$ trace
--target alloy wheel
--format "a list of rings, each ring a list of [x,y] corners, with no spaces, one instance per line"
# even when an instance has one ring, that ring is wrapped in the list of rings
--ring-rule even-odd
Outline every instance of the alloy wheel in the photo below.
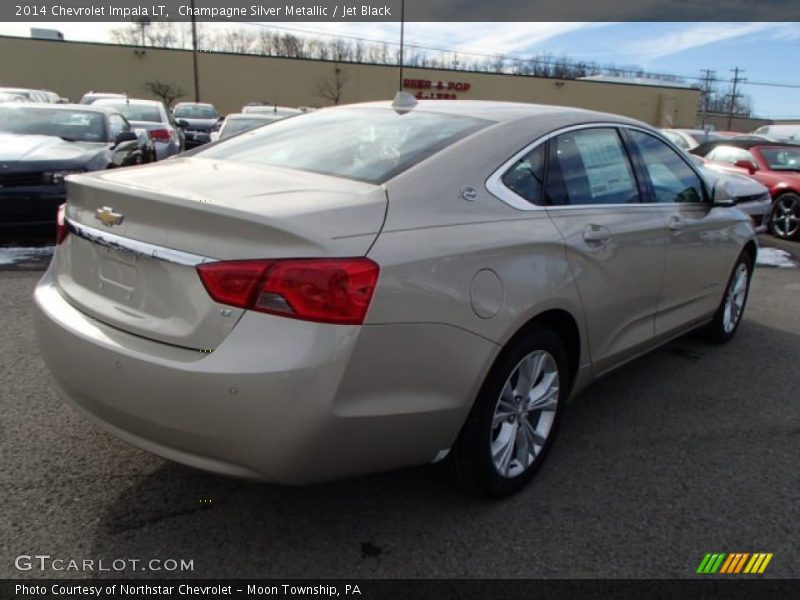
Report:
[[[775,202],[771,219],[771,223],[773,232],[777,237],[784,238],[790,238],[796,236],[800,228],[800,198],[792,194],[779,197]]]
[[[726,333],[730,333],[737,325],[741,317],[746,299],[749,276],[747,264],[741,263],[737,266],[726,293],[725,303],[723,317],[723,326]]]
[[[498,475],[507,478],[517,477],[528,469],[541,451],[551,432],[559,399],[559,373],[556,361],[551,354],[543,350],[536,350],[526,356],[519,362],[505,382],[495,407],[490,438],[492,460]]]

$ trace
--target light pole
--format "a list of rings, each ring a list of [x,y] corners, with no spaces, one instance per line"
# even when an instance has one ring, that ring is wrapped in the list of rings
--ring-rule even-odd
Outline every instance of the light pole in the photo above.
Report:
[[[196,28],[195,5],[195,0],[191,0],[191,4],[192,14],[191,18],[192,36],[193,60],[194,93],[195,103],[200,101],[198,66],[197,30]]]
[[[399,84],[398,91],[402,92],[403,88],[403,73],[404,51],[404,0],[401,0],[401,13],[400,17],[401,21],[400,42],[399,65]]]

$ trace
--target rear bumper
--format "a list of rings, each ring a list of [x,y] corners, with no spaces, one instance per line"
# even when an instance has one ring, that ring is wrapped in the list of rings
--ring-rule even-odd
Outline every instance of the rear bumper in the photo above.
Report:
[[[49,271],[35,289],[35,325],[42,355],[61,397],[115,436],[131,444],[177,462],[217,473],[291,484],[303,484],[427,462],[452,444],[465,418],[477,388],[496,351],[495,344],[456,328],[441,326],[346,326],[322,325],[247,312],[229,336],[213,353],[204,354],[136,337],[97,322],[71,306],[56,288]]]

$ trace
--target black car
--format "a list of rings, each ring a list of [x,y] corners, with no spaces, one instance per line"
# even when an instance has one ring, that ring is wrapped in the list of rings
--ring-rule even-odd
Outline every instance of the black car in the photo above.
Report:
[[[65,200],[65,177],[70,174],[152,162],[155,158],[155,150],[146,133],[137,134],[123,116],[115,111],[91,106],[54,104],[9,103],[0,105],[0,230],[6,238],[17,235],[50,230],[55,224],[57,209]]]
[[[189,149],[211,142],[211,133],[219,130],[222,120],[213,104],[184,102],[176,105],[173,110],[173,115],[185,132],[185,148]]]

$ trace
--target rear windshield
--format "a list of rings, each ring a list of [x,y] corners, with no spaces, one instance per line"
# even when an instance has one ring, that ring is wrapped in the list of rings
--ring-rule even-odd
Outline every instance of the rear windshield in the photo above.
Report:
[[[229,137],[242,132],[247,131],[274,121],[259,118],[249,119],[241,118],[233,119],[229,118],[225,124],[220,137],[223,138]]]
[[[145,104],[138,104],[133,102],[100,100],[95,103],[99,106],[109,107],[123,114],[128,121],[162,122],[162,115],[157,105]]]
[[[380,184],[456,141],[488,125],[490,121],[470,117],[414,111],[399,114],[393,110],[362,108],[322,110],[275,122],[268,127],[260,128],[223,142],[198,153],[199,157],[222,159],[298,169]]]
[[[176,118],[199,119],[216,119],[218,116],[214,107],[205,105],[185,105],[176,107],[174,114]]]

